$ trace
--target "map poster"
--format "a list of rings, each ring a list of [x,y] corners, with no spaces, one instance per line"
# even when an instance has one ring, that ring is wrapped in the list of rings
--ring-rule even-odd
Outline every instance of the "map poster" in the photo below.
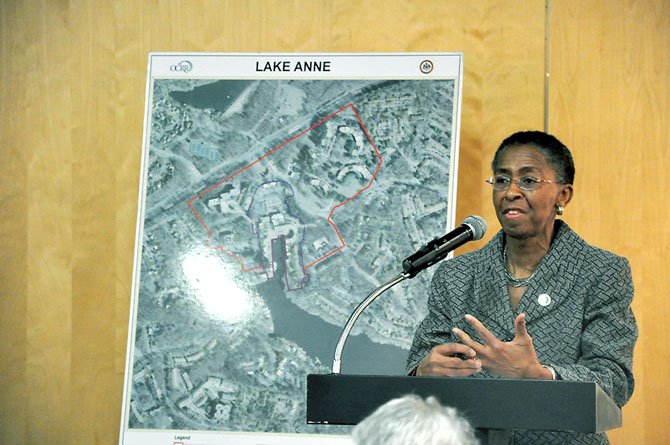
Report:
[[[423,245],[454,227],[462,66],[462,53],[288,54],[269,53],[197,54],[154,53],[149,56],[142,167],[120,445],[270,444],[349,443],[350,426],[306,424],[306,375],[331,372],[334,351],[341,331],[353,309],[377,287],[402,272],[401,261]],[[430,269],[385,293],[363,313],[347,342],[342,359],[342,374],[405,375],[405,360],[416,326],[425,315]]]

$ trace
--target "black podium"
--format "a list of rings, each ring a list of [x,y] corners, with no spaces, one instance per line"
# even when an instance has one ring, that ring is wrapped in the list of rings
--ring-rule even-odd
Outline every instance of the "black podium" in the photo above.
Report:
[[[434,396],[443,404],[458,409],[482,435],[482,442],[490,444],[507,443],[508,430],[519,429],[571,431],[588,433],[601,432],[621,426],[621,410],[615,403],[595,382],[494,379],[354,375],[332,374],[309,374],[307,384],[307,423],[355,425],[388,400],[411,393],[425,397]]]

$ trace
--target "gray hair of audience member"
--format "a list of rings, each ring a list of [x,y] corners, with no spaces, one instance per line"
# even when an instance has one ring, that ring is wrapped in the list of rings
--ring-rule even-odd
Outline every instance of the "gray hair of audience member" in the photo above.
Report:
[[[475,445],[479,444],[473,429],[467,420],[459,415],[454,408],[442,406],[436,398],[431,396],[425,400],[418,395],[406,395],[389,401],[380,407],[354,427],[352,434],[353,444],[358,445]]]

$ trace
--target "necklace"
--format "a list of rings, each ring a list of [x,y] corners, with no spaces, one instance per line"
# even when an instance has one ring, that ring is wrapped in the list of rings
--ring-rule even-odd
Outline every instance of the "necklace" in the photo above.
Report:
[[[509,271],[507,266],[508,260],[506,252],[506,246],[503,251],[503,261],[504,269],[508,285],[512,286],[513,288],[526,287],[536,274],[536,269],[529,277],[523,278],[517,278]]]

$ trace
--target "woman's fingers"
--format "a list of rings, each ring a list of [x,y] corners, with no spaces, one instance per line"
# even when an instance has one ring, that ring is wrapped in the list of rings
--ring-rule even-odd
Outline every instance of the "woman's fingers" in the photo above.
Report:
[[[458,377],[468,376],[481,371],[481,362],[477,361],[475,351],[471,348],[463,344],[455,343],[448,343],[435,346],[420,364],[417,370],[417,375],[434,375]]]

